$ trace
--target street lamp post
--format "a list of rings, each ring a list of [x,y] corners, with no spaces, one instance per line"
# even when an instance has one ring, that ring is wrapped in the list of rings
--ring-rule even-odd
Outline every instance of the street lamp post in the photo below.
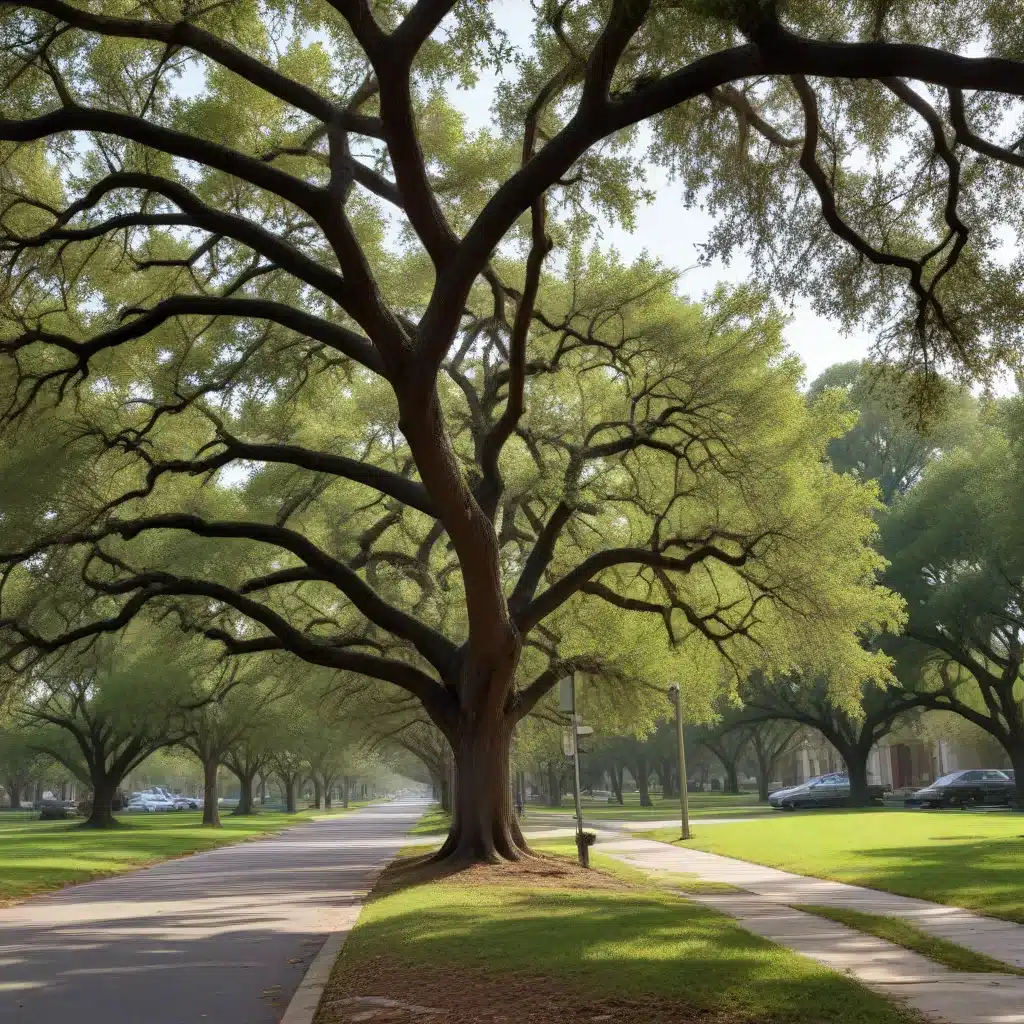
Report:
[[[687,841],[691,838],[688,809],[688,793],[682,713],[680,687],[674,683],[668,687],[668,694],[675,708],[679,765],[679,780],[681,811],[682,839]]]

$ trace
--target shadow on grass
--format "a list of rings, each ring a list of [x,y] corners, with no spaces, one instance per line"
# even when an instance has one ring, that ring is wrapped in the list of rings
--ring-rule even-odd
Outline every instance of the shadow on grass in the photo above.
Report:
[[[641,998],[648,995],[673,999],[683,1008],[730,1020],[803,1024],[896,1024],[912,1017],[851,981],[745,932],[725,917],[697,905],[635,890],[580,891],[438,885],[400,891],[369,905],[339,964],[358,974],[362,963],[384,957],[415,967],[445,965],[449,971],[460,965],[482,972],[519,973],[569,981],[591,996]]]
[[[937,846],[907,846],[852,851],[862,863],[830,873],[837,879],[903,895],[967,908],[989,915],[1024,924],[1024,833],[1020,837],[973,839],[964,842],[963,837],[947,837],[956,842],[943,842]]]

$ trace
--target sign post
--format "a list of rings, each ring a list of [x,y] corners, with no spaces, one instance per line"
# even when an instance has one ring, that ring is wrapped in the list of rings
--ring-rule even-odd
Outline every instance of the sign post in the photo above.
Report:
[[[574,765],[574,798],[577,823],[577,845],[581,850],[583,828],[581,802],[578,735],[577,728],[575,681],[575,671],[570,677],[571,705],[571,720],[570,729],[572,741],[572,754]]]
[[[669,696],[675,707],[679,764],[679,780],[680,790],[682,839],[688,841],[691,837],[688,810],[688,790],[683,725],[681,707],[681,696],[680,687],[674,683],[668,687]]]

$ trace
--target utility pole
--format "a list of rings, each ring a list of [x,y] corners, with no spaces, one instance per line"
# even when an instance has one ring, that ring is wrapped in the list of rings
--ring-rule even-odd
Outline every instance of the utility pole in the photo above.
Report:
[[[682,840],[687,840],[691,839],[688,810],[688,794],[683,725],[681,706],[681,696],[680,687],[674,683],[668,687],[668,694],[675,707],[676,724],[679,764],[679,776],[681,811]]]

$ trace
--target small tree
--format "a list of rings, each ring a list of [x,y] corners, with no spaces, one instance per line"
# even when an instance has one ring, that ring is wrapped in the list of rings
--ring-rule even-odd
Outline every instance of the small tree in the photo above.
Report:
[[[32,745],[31,738],[24,728],[13,721],[7,721],[0,725],[0,779],[7,793],[12,811],[20,809],[22,793],[25,788],[49,759]]]
[[[750,739],[750,745],[755,757],[757,768],[758,796],[759,802],[767,802],[769,798],[769,787],[776,766],[780,759],[794,748],[803,730],[801,725],[782,720],[778,721],[767,720],[753,723],[745,727]]]
[[[250,733],[241,737],[225,751],[222,762],[236,777],[239,783],[239,801],[231,814],[237,816],[255,814],[254,795],[254,783],[257,776],[261,777],[270,764],[271,752],[263,737]]]
[[[272,673],[273,669],[268,661],[253,660],[244,665],[233,663],[215,670],[201,671],[194,680],[190,711],[184,715],[182,745],[198,758],[203,767],[204,779],[203,825],[220,827],[217,779],[219,767],[237,746],[260,730],[268,710],[287,690]],[[251,810],[251,789],[252,775],[248,775],[250,793],[247,800]]]
[[[763,721],[784,721],[816,729],[837,749],[844,762],[850,782],[850,804],[863,807],[869,803],[868,759],[875,744],[892,730],[900,718],[920,707],[918,698],[895,687],[886,688],[870,685],[866,686],[859,706],[839,703],[826,681],[818,680],[812,684],[786,679],[770,681],[754,676],[743,688],[743,698],[748,710],[744,716],[753,724]]]
[[[123,779],[157,750],[174,742],[179,738],[161,700],[147,700],[148,692],[140,700],[135,688],[147,690],[142,679],[117,680],[102,672],[85,675],[86,669],[81,669],[85,677],[40,681],[31,697],[21,704],[20,713],[30,730],[26,735],[30,744],[60,763],[91,791],[91,810],[85,823],[87,827],[106,828],[116,824],[112,811],[114,800]]]

